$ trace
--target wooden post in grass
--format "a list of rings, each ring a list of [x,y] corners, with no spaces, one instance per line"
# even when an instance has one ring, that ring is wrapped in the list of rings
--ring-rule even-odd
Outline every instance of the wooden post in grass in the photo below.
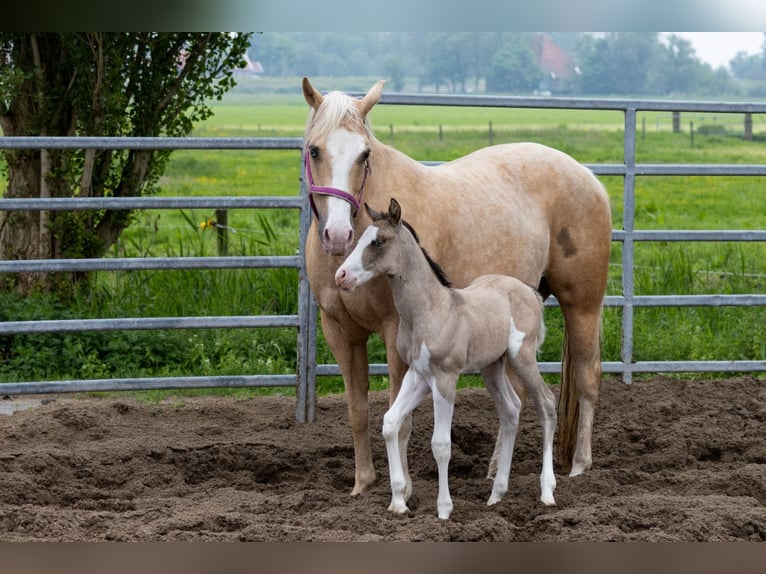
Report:
[[[218,255],[221,256],[227,256],[228,254],[229,239],[228,234],[228,210],[219,209],[215,211],[216,228]]]
[[[752,115],[750,112],[746,112],[744,118],[744,139],[748,141],[752,141],[753,137],[752,130]]]
[[[690,139],[691,147],[694,148],[694,126],[693,121],[689,123],[690,127]]]
[[[680,112],[676,111],[675,111],[673,112],[672,113],[672,117],[673,133],[680,133]]]

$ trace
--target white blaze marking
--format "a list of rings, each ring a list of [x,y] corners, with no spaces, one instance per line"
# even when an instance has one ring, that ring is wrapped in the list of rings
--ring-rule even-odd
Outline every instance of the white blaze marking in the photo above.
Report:
[[[365,283],[374,277],[373,273],[363,267],[362,257],[364,250],[377,236],[378,227],[373,226],[369,226],[365,231],[354,249],[339,269],[335,276],[340,274],[342,269],[350,280],[355,280],[355,287]]]
[[[344,129],[338,129],[328,137],[326,151],[332,162],[332,171],[331,180],[327,186],[342,190],[354,195],[355,190],[350,189],[349,176],[355,162],[364,149],[364,139],[360,134]],[[351,205],[345,200],[330,196],[328,200],[328,211],[326,227],[332,229],[338,226],[348,226],[351,218]]]

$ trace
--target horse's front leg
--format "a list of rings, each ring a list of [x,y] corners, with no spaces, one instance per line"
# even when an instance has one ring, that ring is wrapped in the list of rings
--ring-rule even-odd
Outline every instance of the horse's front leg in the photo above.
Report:
[[[512,462],[513,451],[519,424],[519,415],[521,408],[521,401],[510,381],[506,375],[504,361],[500,360],[486,367],[481,371],[488,390],[495,402],[500,424],[493,458],[496,462],[496,469],[492,491],[486,505],[493,505],[500,501],[508,490],[509,478]]]
[[[454,410],[455,394],[456,385],[458,376],[454,375],[444,375],[438,383],[433,386],[432,391],[434,410],[434,425],[432,439],[432,452],[437,464],[439,481],[439,486],[437,502],[437,512],[440,519],[448,519],[453,509],[453,505],[449,491],[448,476],[448,467],[451,456],[451,429]]]
[[[408,511],[407,500],[411,492],[411,480],[407,473],[406,464],[402,464],[403,458],[400,448],[400,436],[403,423],[407,420],[411,421],[411,413],[428,393],[429,388],[425,381],[413,370],[408,370],[404,377],[400,391],[393,404],[384,416],[382,433],[386,443],[388,457],[392,497],[388,510],[400,514]]]
[[[343,328],[336,320],[321,312],[323,332],[329,347],[337,361],[343,377],[353,442],[355,459],[355,480],[351,496],[359,495],[376,482],[376,475],[372,459],[369,429],[368,378],[369,369],[366,343],[369,333],[360,328],[354,329],[348,320]]]
[[[389,407],[393,405],[400,391],[404,377],[408,367],[397,351],[396,342],[398,331],[398,321],[392,321],[387,323],[380,334],[385,342],[389,375]],[[405,501],[408,501],[412,493],[412,483],[408,468],[407,449],[412,430],[412,413],[410,412],[402,421],[398,439],[401,464],[406,481],[405,494]]]

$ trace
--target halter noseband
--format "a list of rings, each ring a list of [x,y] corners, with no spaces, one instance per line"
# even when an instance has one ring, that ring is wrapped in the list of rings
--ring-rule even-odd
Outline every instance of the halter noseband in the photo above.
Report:
[[[360,208],[360,203],[367,177],[370,172],[369,162],[365,160],[363,179],[359,191],[359,200],[351,194],[343,190],[332,187],[318,186],[314,185],[310,162],[309,152],[306,152],[304,161],[305,163],[305,172],[309,189],[309,196],[311,208],[315,216],[319,218],[313,197],[313,194],[333,196],[342,199],[350,204],[353,210],[353,215],[355,217]]]

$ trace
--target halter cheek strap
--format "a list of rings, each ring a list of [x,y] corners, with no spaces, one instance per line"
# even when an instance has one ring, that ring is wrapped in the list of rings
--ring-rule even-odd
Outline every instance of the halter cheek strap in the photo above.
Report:
[[[304,157],[305,169],[309,191],[310,204],[314,215],[318,218],[318,214],[313,197],[314,194],[333,196],[342,199],[350,204],[353,210],[353,217],[359,211],[361,199],[366,181],[367,177],[370,172],[369,162],[365,160],[363,180],[360,187],[358,199],[351,194],[343,190],[334,187],[316,186],[314,183],[311,168],[309,153],[307,152]]]

